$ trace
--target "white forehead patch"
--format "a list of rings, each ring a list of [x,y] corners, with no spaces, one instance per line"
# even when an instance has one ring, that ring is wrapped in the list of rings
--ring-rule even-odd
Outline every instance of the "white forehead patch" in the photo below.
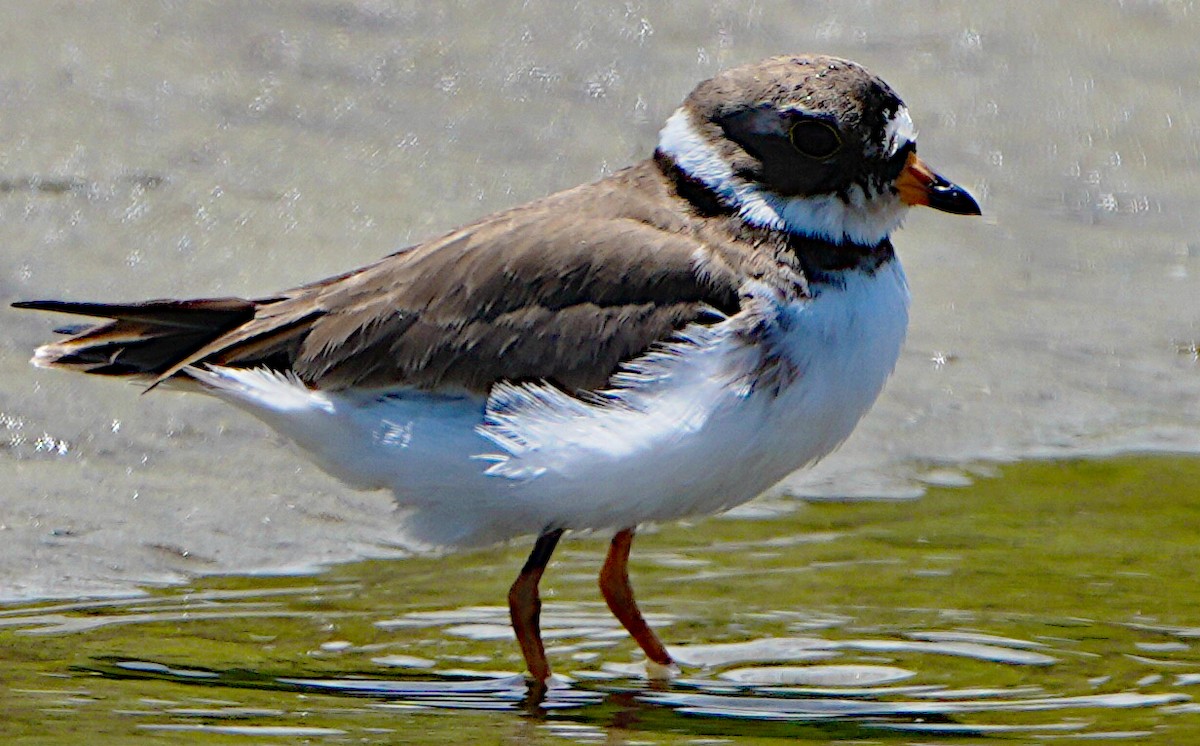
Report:
[[[906,145],[915,142],[917,133],[910,115],[906,107],[901,105],[897,110],[885,127],[885,141],[884,145],[887,156],[893,155]]]

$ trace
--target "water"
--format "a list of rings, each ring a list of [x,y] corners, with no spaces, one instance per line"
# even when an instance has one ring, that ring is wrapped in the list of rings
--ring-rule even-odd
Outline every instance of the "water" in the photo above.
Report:
[[[916,212],[896,239],[915,293],[910,343],[883,398],[842,451],[730,520],[667,528],[637,541],[635,581],[669,642],[724,661],[660,692],[630,674],[631,648],[592,603],[600,540],[569,540],[548,579],[562,615],[578,614],[591,632],[566,627],[552,661],[575,679],[544,718],[515,717],[521,690],[511,677],[487,678],[475,693],[439,694],[454,667],[514,674],[520,665],[494,611],[523,556],[523,546],[445,560],[404,557],[387,495],[347,492],[241,413],[205,400],[31,369],[25,361],[56,320],[4,309],[0,352],[0,598],[32,604],[5,609],[3,725],[38,741],[88,731],[108,740],[193,738],[364,739],[594,740],[600,738],[708,743],[728,737],[968,742],[962,723],[1026,742],[1147,731],[1164,742],[1187,742],[1193,669],[1195,465],[1185,460],[1051,462],[1001,468],[1002,478],[961,487],[1013,460],[1200,451],[1200,252],[1195,196],[1200,190],[1200,98],[1195,93],[1197,10],[1194,2],[1078,0],[1059,3],[824,2],[588,3],[400,3],[346,2],[9,4],[0,13],[0,301],[46,297],[107,300],[264,293],[353,267],[474,217],[595,178],[649,153],[659,125],[695,83],[720,68],[781,52],[824,51],[860,60],[897,87],[918,121],[922,157],[981,198],[982,221]],[[916,644],[977,645],[1055,658],[1050,666],[950,655]],[[790,660],[731,660],[695,646],[751,642],[793,650]],[[338,681],[415,682],[415,695],[352,695]],[[788,496],[884,498],[880,503],[802,505]],[[1028,708],[948,707],[963,702],[1034,702]],[[256,731],[310,726],[346,732]],[[806,705],[813,697],[868,705]]]
[[[38,3],[6,8],[1,26],[0,121],[0,297],[117,300],[186,295],[261,294],[344,270],[476,216],[597,177],[649,153],[661,123],[696,82],[722,67],[783,51],[820,50],[856,58],[886,77],[906,99],[918,123],[923,157],[981,198],[986,217],[973,221],[917,210],[896,239],[914,290],[910,344],[882,400],[840,453],[783,485],[789,495],[908,496],[950,478],[959,462],[1147,450],[1200,451],[1199,253],[1194,195],[1200,190],[1200,97],[1179,94],[1194,88],[1196,13],[1191,2],[1080,2],[1021,4],[713,2],[700,6],[535,2],[490,5],[485,14],[473,3],[257,3],[252,6],[140,3]],[[296,567],[397,552],[386,495],[350,493],[284,448],[256,422],[213,402],[32,369],[27,356],[61,318],[3,311],[8,334],[0,342],[0,421],[7,435],[0,598],[119,592],[140,580],[182,580],[197,572]]]
[[[644,607],[683,669],[672,682],[647,681],[637,648],[600,604],[594,579],[605,547],[601,538],[567,540],[545,577],[544,635],[557,676],[544,701],[528,701],[521,660],[500,603],[524,557],[521,546],[439,559],[353,562],[314,576],[212,578],[123,598],[0,606],[0,654],[5,660],[6,689],[0,695],[0,735],[67,739],[70,733],[93,732],[100,743],[185,734],[192,742],[250,742],[268,735],[333,743],[589,742],[628,743],[820,743],[835,737],[865,743],[1037,743],[1101,739],[1140,743],[1187,744],[1200,737],[1200,673],[1193,582],[1199,567],[1191,531],[1200,460],[1144,457],[1013,465],[968,487],[935,487],[920,501],[820,502],[771,518],[717,518],[643,535],[634,549],[632,574]]]

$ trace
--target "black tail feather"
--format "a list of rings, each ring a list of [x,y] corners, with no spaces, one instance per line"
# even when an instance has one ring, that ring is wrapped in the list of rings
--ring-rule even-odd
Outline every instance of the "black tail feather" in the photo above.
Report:
[[[217,298],[193,300],[154,300],[129,304],[112,304],[47,300],[23,301],[11,304],[16,308],[48,311],[126,321],[144,321],[181,328],[208,329],[241,324],[253,317],[259,303],[239,298]]]
[[[51,300],[24,301],[12,304],[16,308],[48,311],[111,319],[94,325],[72,325],[60,330],[70,336],[66,339],[45,345],[38,349],[34,362],[43,367],[60,367],[101,375],[154,379],[214,340],[253,319],[259,303],[237,298],[219,298],[192,300],[160,300],[129,304],[82,303]]]

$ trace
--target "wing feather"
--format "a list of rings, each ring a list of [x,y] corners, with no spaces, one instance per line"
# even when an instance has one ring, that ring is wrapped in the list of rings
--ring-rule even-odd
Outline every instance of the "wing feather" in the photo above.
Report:
[[[432,241],[397,252],[369,266],[260,300],[224,299],[152,302],[124,305],[37,302],[30,307],[113,318],[39,351],[39,364],[146,378],[156,383],[204,363],[235,367],[263,367],[291,374],[313,388],[413,386],[430,389],[449,387],[485,392],[499,381],[544,381],[573,392],[602,388],[623,363],[645,353],[692,322],[706,323],[737,312],[745,278],[744,243],[719,256],[655,162],[648,161],[604,180],[488,217]]]

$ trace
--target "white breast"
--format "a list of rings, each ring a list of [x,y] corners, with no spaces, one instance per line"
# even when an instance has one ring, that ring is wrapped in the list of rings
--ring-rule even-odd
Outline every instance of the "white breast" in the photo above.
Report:
[[[241,406],[300,444],[323,468],[359,488],[391,488],[406,514],[398,529],[414,544],[481,545],[554,527],[573,529],[617,528],[720,510],[750,499],[791,472],[826,455],[842,442],[874,401],[897,360],[907,324],[908,291],[899,262],[892,261],[872,274],[848,272],[842,285],[822,285],[816,298],[782,305],[763,292],[765,346],[745,342],[740,315],[709,327],[688,327],[678,342],[634,361],[598,400],[586,403],[545,385],[497,386],[489,400],[403,390],[380,394],[310,391],[292,379],[269,372],[214,368],[198,375],[214,394]],[[775,376],[782,386],[755,384],[766,351],[779,355],[789,375]]]

